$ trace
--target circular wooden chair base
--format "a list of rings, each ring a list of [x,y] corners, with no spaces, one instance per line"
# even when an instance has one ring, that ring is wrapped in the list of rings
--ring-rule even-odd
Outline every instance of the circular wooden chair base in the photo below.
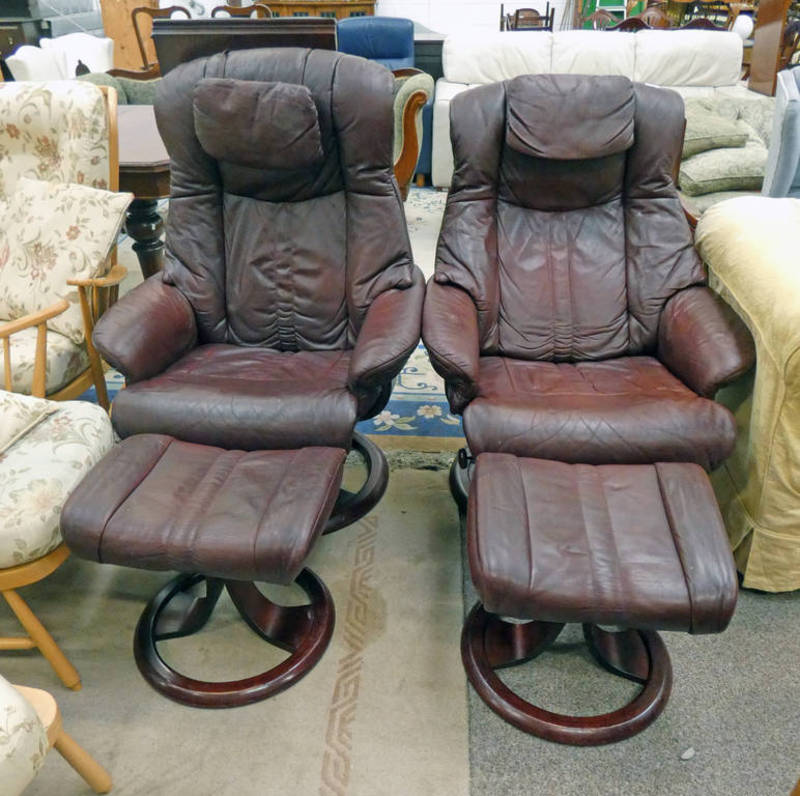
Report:
[[[322,533],[331,533],[350,525],[359,520],[375,507],[385,492],[388,484],[389,470],[384,454],[378,446],[362,434],[354,431],[352,446],[362,457],[367,468],[367,477],[362,487],[355,493],[342,489]]]
[[[134,637],[134,654],[140,672],[150,685],[172,700],[189,706],[215,708],[236,707],[267,699],[292,685],[314,667],[327,647],[333,631],[335,616],[333,601],[323,582],[309,569],[304,569],[295,581],[308,595],[310,603],[299,606],[281,606],[267,599],[252,582],[225,581],[194,574],[178,576],[165,585],[149,602],[139,620]],[[190,635],[200,630],[210,618],[223,587],[227,588],[236,608],[251,628],[265,640],[292,653],[287,659],[264,673],[240,680],[208,682],[184,676],[169,666],[160,655],[156,645],[158,641]],[[190,591],[205,581],[206,596],[195,597]]]
[[[625,739],[643,730],[662,712],[671,691],[672,673],[668,652],[658,634],[652,631],[629,630],[609,632],[590,624],[584,625],[584,635],[592,653],[601,665],[614,674],[643,684],[642,690],[627,706],[605,714],[590,716],[571,716],[554,713],[526,702],[509,689],[495,673],[495,669],[516,664],[534,658],[552,643],[564,624],[535,621],[523,624],[513,624],[485,611],[479,602],[474,606],[464,625],[461,644],[462,659],[469,679],[478,694],[493,711],[519,729],[550,741],[579,746],[599,745]]]

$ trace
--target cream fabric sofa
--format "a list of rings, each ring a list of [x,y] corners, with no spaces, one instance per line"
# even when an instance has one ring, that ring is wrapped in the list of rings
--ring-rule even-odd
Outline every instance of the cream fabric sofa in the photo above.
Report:
[[[92,72],[105,72],[113,68],[114,54],[114,42],[111,38],[94,36],[79,32],[69,34],[52,39],[44,38],[40,40],[40,46],[23,45],[5,59],[15,81],[47,81],[71,79],[75,77],[79,59]]]
[[[674,88],[684,96],[714,96],[720,92],[746,101],[764,99],[739,84],[742,58],[742,40],[736,33],[698,30],[678,31],[653,30],[630,33],[579,30],[549,33],[538,31],[449,36],[443,46],[443,77],[437,81],[434,107],[432,183],[438,187],[449,187],[452,175],[453,161],[449,130],[449,104],[454,96],[472,87],[513,78],[522,74],[565,73],[627,76],[633,80]]]
[[[744,586],[774,592],[800,589],[800,269],[796,250],[800,225],[800,199],[752,196],[733,199],[712,206],[700,219],[696,232],[697,249],[709,268],[709,283],[737,312],[752,332],[757,350],[756,369],[716,396],[735,413],[738,429],[736,449],[730,458],[711,476]]]

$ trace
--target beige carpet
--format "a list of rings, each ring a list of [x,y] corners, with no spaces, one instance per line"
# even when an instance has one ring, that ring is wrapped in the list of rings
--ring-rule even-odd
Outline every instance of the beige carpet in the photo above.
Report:
[[[318,666],[293,688],[265,702],[238,709],[217,711],[186,708],[168,701],[147,686],[136,669],[131,648],[133,629],[143,605],[168,576],[93,564],[72,558],[49,579],[22,591],[82,674],[84,690],[72,693],[59,684],[46,662],[35,653],[0,653],[0,672],[13,681],[50,690],[60,703],[66,729],[110,770],[119,796],[139,794],[262,796],[266,794],[341,796],[417,795],[462,796],[469,791],[466,683],[459,656],[462,597],[458,523],[455,507],[449,498],[445,471],[398,470],[392,473],[388,493],[377,509],[361,523],[320,540],[309,564],[325,580],[335,600],[338,619],[331,644]],[[193,637],[170,642],[163,647],[167,659],[194,676],[223,679],[258,673],[282,658],[243,624],[228,601],[220,604],[207,629]],[[27,793],[64,796],[90,792],[54,751]],[[0,609],[0,625],[4,630],[14,620]]]

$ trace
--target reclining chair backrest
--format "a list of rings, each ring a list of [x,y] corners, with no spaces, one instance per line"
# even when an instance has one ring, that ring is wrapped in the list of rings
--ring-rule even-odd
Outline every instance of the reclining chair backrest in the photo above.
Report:
[[[158,126],[171,158],[171,198],[166,240],[165,278],[185,294],[195,310],[200,342],[263,346],[284,351],[341,349],[352,347],[371,301],[386,289],[411,285],[411,256],[402,205],[392,169],[392,76],[386,69],[353,57],[326,51],[286,48],[229,52],[177,66],[160,84],[155,104]]]
[[[673,91],[632,83],[628,78],[540,74],[484,86],[462,93],[451,102],[451,130],[456,166],[437,251],[436,280],[465,288],[478,308],[481,352],[485,354],[502,354],[524,359],[574,361],[646,353],[655,348],[660,311],[673,292],[705,279],[671,175],[682,146],[684,118],[682,98]]]

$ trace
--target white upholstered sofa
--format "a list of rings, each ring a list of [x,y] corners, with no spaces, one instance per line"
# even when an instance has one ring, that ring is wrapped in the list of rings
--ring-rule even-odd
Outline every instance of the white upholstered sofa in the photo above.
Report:
[[[522,74],[565,73],[626,76],[634,80],[674,88],[684,96],[713,96],[721,92],[745,101],[763,102],[765,98],[748,90],[739,83],[742,57],[742,40],[736,33],[698,30],[680,31],[656,30],[627,33],[579,30],[554,32],[510,32],[474,35],[454,35],[446,38],[443,49],[443,77],[437,81],[434,106],[432,179],[436,187],[449,187],[452,175],[453,163],[449,131],[449,104],[454,96],[474,86],[505,80]]]

